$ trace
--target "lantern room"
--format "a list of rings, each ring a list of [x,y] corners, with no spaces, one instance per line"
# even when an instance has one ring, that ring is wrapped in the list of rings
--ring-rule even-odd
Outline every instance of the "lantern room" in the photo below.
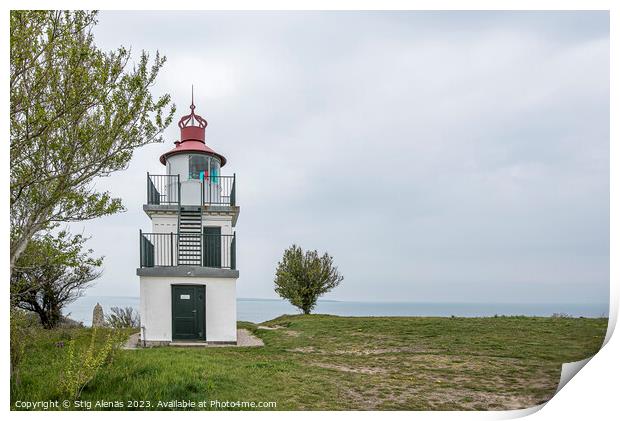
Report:
[[[178,123],[180,130],[180,140],[174,142],[175,147],[162,155],[159,160],[166,168],[166,179],[159,176],[150,176],[154,189],[160,192],[159,197],[148,195],[151,199],[175,203],[180,200],[181,205],[223,205],[234,206],[234,176],[222,176],[220,172],[222,167],[226,164],[226,158],[205,144],[206,119],[195,113],[195,106],[192,98],[191,110],[190,114],[183,116]],[[174,190],[178,183],[179,191]],[[161,191],[165,192],[162,198]]]

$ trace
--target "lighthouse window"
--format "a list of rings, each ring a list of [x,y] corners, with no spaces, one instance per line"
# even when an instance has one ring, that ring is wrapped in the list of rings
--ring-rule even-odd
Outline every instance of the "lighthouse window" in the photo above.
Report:
[[[201,172],[203,175],[208,174],[208,157],[204,155],[189,155],[189,179],[201,179]]]
[[[209,177],[210,175],[210,181],[213,183],[218,183],[219,181],[219,163],[217,160],[213,159],[211,161],[210,172]]]

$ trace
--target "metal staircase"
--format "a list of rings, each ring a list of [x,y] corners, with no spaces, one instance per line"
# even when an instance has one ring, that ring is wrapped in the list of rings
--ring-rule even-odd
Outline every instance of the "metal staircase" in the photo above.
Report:
[[[179,208],[178,231],[178,265],[187,265],[200,266],[202,258],[202,249],[201,245],[202,231],[202,211],[201,206],[182,206]]]

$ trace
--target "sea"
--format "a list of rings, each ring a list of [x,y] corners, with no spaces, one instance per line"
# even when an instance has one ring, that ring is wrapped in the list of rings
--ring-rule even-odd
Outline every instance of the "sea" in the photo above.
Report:
[[[390,316],[491,317],[496,315],[515,316],[551,316],[555,314],[562,314],[574,317],[608,317],[609,309],[608,303],[487,303],[431,302],[376,302],[319,300],[313,313],[328,314],[342,316]],[[258,323],[273,319],[284,314],[299,314],[299,310],[286,301],[279,299],[239,298],[237,302],[237,320]],[[111,307],[133,307],[137,312],[139,308],[139,297],[91,296],[83,296],[65,308],[64,314],[72,319],[82,322],[87,326],[91,324],[93,307],[99,302],[105,313],[109,313]]]

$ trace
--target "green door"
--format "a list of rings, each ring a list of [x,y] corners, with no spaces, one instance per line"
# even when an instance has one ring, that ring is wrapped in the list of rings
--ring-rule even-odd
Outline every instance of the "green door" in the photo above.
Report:
[[[205,340],[205,285],[172,285],[172,340]]]
[[[221,268],[221,227],[208,227],[204,227],[203,236],[203,242],[204,246],[203,255],[203,266],[210,267]]]

